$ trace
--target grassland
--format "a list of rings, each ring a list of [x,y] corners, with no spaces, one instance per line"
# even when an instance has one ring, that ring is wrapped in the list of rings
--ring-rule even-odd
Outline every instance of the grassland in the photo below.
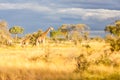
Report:
[[[0,47],[0,80],[120,80],[120,53],[118,52],[111,52],[110,49],[109,45],[103,41],[104,42],[93,41],[89,41],[91,42],[82,42],[81,44],[75,45],[73,43],[67,42],[59,43],[61,44],[55,43],[50,43],[43,46],[35,47],[28,46],[24,48],[20,47],[21,46],[7,47]]]

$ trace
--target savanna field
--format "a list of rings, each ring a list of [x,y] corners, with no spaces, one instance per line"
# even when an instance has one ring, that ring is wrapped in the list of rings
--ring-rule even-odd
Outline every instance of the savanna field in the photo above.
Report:
[[[0,80],[120,80],[120,0],[0,0]]]
[[[8,29],[6,21],[1,21],[0,24],[0,76],[0,80],[120,80],[120,20],[117,20],[113,25],[109,25],[105,27],[104,31],[109,33],[104,38],[98,37],[89,37],[89,28],[84,24],[65,24],[61,25],[56,31],[53,27],[48,27],[45,31],[39,30],[35,32],[27,34],[22,37],[18,37],[17,35],[23,33],[25,29],[19,26],[13,26],[12,28]],[[50,38],[46,36],[50,33]],[[11,34],[15,35],[16,36],[11,36]]]
[[[93,40],[89,41],[83,41],[75,46],[73,42],[64,41],[66,42],[56,43],[46,43],[45,45],[35,46],[31,46],[29,45],[25,47],[22,47],[18,45],[12,46],[1,46],[0,49],[0,80],[120,80],[120,52],[116,51],[112,52],[110,49],[110,48],[109,44],[104,41],[96,41]]]

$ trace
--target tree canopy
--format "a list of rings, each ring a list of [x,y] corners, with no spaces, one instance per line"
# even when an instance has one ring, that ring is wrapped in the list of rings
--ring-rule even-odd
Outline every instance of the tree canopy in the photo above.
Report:
[[[15,34],[21,34],[25,31],[24,30],[22,27],[18,26],[15,26],[9,29],[9,31],[10,33]]]
[[[112,25],[107,25],[104,30],[107,32],[108,32],[115,36],[120,37],[120,20],[116,20],[118,21],[114,21],[116,22]]]
[[[111,25],[108,25],[105,27],[105,29],[104,29],[106,32],[109,32],[111,35],[106,37],[106,41],[110,43],[111,46],[111,51],[119,51],[120,50],[120,20],[116,20],[114,23],[114,24]],[[112,36],[111,36],[112,35]]]
[[[16,36],[16,40],[17,38],[17,34],[22,34],[24,32],[24,28],[23,28],[20,26],[13,26],[13,27],[9,29],[9,31],[11,34],[15,34]]]
[[[59,29],[65,35],[66,38],[74,37],[74,38],[81,36],[84,34],[85,30],[88,30],[89,28],[87,25],[84,24],[64,24]],[[76,35],[77,35],[77,36]],[[75,37],[76,36],[76,37]]]

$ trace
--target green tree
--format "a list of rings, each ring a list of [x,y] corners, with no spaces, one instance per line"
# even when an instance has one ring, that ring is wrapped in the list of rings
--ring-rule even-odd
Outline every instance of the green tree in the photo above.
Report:
[[[11,34],[15,34],[16,41],[18,36],[16,35],[21,34],[24,32],[24,28],[23,28],[19,26],[13,26],[13,27],[9,29],[9,31]]]
[[[111,51],[119,51],[120,49],[120,45],[119,47],[120,43],[120,20],[116,20],[114,24],[112,25],[107,25],[104,30],[107,32],[108,32],[113,36],[107,37],[106,38],[106,42],[109,42],[111,46]]]
[[[65,38],[70,39],[68,38],[77,39],[81,36],[84,35],[84,34],[86,31],[87,30],[90,28],[86,25],[84,24],[64,24],[58,29],[64,34]],[[76,35],[77,35],[77,36],[76,37]]]
[[[116,21],[115,22],[113,25],[107,25],[104,30],[107,32],[108,32],[113,35],[117,37],[120,37],[120,20],[118,20]]]
[[[57,39],[61,33],[60,30],[54,30],[50,32],[50,37],[54,39]]]

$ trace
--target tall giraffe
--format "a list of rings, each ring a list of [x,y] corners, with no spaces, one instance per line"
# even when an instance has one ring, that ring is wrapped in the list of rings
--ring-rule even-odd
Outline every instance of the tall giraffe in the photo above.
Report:
[[[49,27],[46,31],[39,35],[37,39],[36,40],[36,45],[39,45],[41,43],[45,43],[45,39],[50,30],[51,30],[55,29],[53,27]]]

